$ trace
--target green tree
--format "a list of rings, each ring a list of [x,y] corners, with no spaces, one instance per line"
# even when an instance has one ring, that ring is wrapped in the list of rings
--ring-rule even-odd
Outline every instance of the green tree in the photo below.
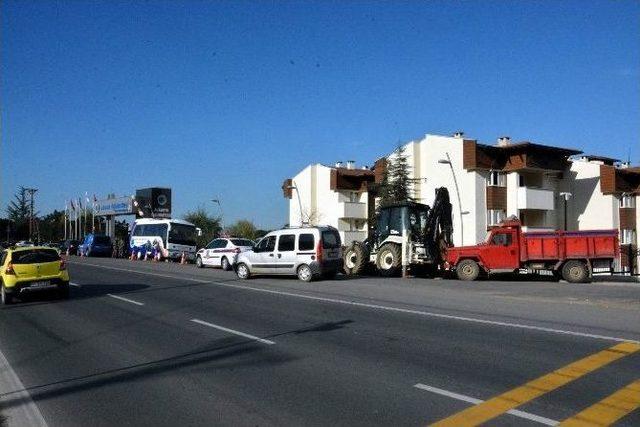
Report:
[[[14,194],[14,199],[8,205],[6,209],[8,219],[12,221],[13,225],[12,229],[14,231],[12,238],[16,240],[25,239],[29,238],[29,225],[28,227],[30,212],[30,201],[27,194],[26,188],[21,186],[16,194]],[[35,211],[33,216],[36,216]]]
[[[58,241],[63,239],[64,235],[64,212],[62,211],[54,210],[54,211],[46,215],[39,220],[38,225],[41,241]]]
[[[257,236],[257,230],[255,226],[251,221],[247,220],[240,220],[228,228],[229,233],[234,237],[240,237],[254,240]]]
[[[380,199],[379,206],[381,207],[396,203],[408,201],[416,201],[412,195],[413,189],[414,179],[410,178],[411,168],[403,146],[399,145],[387,159],[387,167],[383,176],[383,181],[379,184],[378,195]]]
[[[185,220],[190,222],[202,230],[202,236],[197,236],[196,241],[199,248],[203,247],[212,239],[219,236],[222,229],[220,225],[220,218],[211,216],[201,205],[196,210],[188,212],[184,217]]]

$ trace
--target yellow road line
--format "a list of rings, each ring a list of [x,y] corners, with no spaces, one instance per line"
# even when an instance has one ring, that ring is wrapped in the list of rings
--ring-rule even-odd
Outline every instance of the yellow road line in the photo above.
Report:
[[[559,426],[571,427],[578,426],[608,426],[640,407],[640,380],[637,380],[577,414],[563,421]]]
[[[464,410],[434,424],[432,426],[443,427],[475,426],[485,422],[569,383],[601,367],[640,350],[640,344],[625,342],[572,363],[553,372],[540,377],[512,390],[490,399],[482,403]]]

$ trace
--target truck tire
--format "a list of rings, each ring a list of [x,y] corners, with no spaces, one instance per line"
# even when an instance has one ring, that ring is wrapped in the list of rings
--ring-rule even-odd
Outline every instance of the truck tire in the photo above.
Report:
[[[589,273],[588,269],[586,265],[583,261],[575,260],[570,260],[565,263],[562,269],[562,277],[567,281],[571,283],[585,283],[589,281]]]
[[[365,273],[369,260],[369,252],[365,246],[360,242],[354,242],[344,251],[344,270],[346,275],[361,275]]]
[[[466,259],[461,261],[456,267],[456,274],[459,280],[472,281],[477,279],[480,274],[480,267],[476,261],[470,259]]]
[[[380,274],[386,277],[390,277],[398,275],[402,265],[402,256],[400,247],[396,244],[392,243],[386,243],[380,247],[376,259],[376,266]]]

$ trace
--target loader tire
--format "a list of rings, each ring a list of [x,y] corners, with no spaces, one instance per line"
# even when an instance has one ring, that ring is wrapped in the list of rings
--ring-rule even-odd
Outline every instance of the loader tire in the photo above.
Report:
[[[400,272],[402,264],[402,258],[401,249],[399,245],[392,243],[386,243],[380,247],[376,259],[376,266],[380,274],[385,277],[397,276]]]
[[[369,260],[369,252],[365,246],[360,242],[354,242],[344,251],[344,271],[346,275],[352,276],[365,274]]]

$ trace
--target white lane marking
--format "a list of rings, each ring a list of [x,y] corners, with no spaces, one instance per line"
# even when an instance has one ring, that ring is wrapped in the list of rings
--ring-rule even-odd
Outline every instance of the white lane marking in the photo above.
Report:
[[[253,291],[299,298],[368,308],[446,319],[482,324],[539,331],[560,334],[619,342],[627,342],[640,343],[638,340],[621,337],[593,334],[575,331],[557,329],[523,324],[503,322],[483,319],[444,314],[382,305],[363,303],[352,301],[320,297],[315,296],[248,286],[235,285],[228,283],[211,281],[180,277],[157,273],[145,272],[138,270],[119,268],[87,263],[82,262],[77,265],[88,265],[102,268],[156,276],[186,281],[213,284],[219,286],[237,289],[249,290]]]
[[[442,389],[419,383],[414,385],[414,387],[423,390],[448,397],[477,405],[483,402],[483,400],[452,392]],[[559,424],[559,421],[518,410],[510,410],[505,413],[515,416],[533,421],[550,426],[555,426]]]
[[[81,286],[80,284],[72,282],[69,283],[70,286],[80,288]]]
[[[106,294],[110,297],[120,300],[130,303],[140,306],[142,306],[145,304],[143,303],[126,298],[119,296],[111,294]]]
[[[274,345],[275,342],[244,333],[239,331],[227,328],[207,322],[197,319],[191,319],[191,321],[199,324],[213,328],[233,334],[241,336],[256,341],[269,345]]]
[[[10,427],[17,426],[35,426],[46,427],[47,425],[39,409],[32,399],[28,392],[2,352],[0,350],[0,406],[2,409],[2,416],[6,417],[6,425]]]

